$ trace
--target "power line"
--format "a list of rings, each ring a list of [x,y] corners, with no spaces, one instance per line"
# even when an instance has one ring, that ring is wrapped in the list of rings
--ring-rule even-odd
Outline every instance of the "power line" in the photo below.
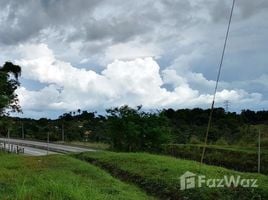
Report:
[[[208,136],[210,130],[212,117],[213,113],[214,106],[215,102],[216,93],[218,88],[218,85],[221,73],[222,66],[225,54],[226,47],[228,39],[231,22],[232,20],[233,12],[235,4],[235,0],[233,0],[228,25],[225,37],[225,39],[222,52],[221,58],[218,71],[215,88],[214,91],[213,100],[211,106],[210,114],[209,117],[208,124],[205,137],[205,144],[203,148],[201,159],[201,163],[202,165],[203,161],[207,144]]]

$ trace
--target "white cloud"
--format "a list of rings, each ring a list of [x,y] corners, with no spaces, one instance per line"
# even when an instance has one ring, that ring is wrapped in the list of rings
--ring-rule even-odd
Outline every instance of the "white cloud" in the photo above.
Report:
[[[19,88],[18,93],[23,110],[35,111],[58,110],[62,111],[75,110],[79,108],[84,109],[92,109],[97,110],[127,104],[131,106],[142,105],[146,108],[155,108],[172,107],[176,108],[202,106],[207,106],[211,103],[212,95],[192,89],[190,83],[194,79],[200,84],[210,87],[212,83],[204,78],[201,74],[194,74],[188,71],[184,77],[182,74],[177,74],[175,70],[169,69],[161,71],[159,66],[155,60],[151,57],[140,59],[136,59],[128,61],[116,60],[110,64],[100,73],[90,70],[75,68],[69,63],[56,59],[52,51],[44,44],[37,45],[25,45],[20,47],[21,56],[24,58],[16,61],[16,63],[22,66],[23,78],[39,81],[48,85],[42,89],[37,91],[30,91],[23,87]],[[235,103],[246,102],[261,102],[261,94],[250,94],[242,90],[222,90],[217,93],[217,101],[222,102],[227,99]],[[169,91],[162,86],[166,83],[173,84],[173,90]]]
[[[134,41],[127,43],[121,43],[108,47],[105,52],[105,56],[108,61],[111,61],[116,59],[125,60],[132,60],[136,58],[151,57],[156,57],[160,55],[161,53],[161,51],[155,46],[151,44],[141,44],[141,42],[132,42]]]
[[[51,109],[55,108],[55,104],[60,102],[60,98],[61,98],[56,85],[52,85],[52,84],[38,91],[30,91],[28,90],[24,87],[20,87],[17,92],[18,95],[20,100],[20,104],[22,105],[24,110],[29,110],[44,111],[44,107],[46,109]]]

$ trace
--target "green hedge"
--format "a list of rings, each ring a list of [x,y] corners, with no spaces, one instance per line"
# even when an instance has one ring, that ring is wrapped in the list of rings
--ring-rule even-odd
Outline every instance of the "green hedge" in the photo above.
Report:
[[[211,146],[206,147],[206,151],[204,159],[204,163],[208,164],[213,165],[221,166],[239,171],[248,172],[258,172],[258,156],[257,152],[242,150],[223,148],[219,148]],[[203,147],[202,145],[189,145],[173,144],[163,146],[163,151],[165,154],[180,158],[198,161],[200,161],[202,153]],[[268,154],[264,152],[261,156],[261,173],[268,174]]]

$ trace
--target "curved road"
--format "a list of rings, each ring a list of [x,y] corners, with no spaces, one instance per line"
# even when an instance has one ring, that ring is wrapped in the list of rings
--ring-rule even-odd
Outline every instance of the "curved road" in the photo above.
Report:
[[[96,151],[92,149],[91,149],[66,145],[51,143],[47,144],[46,142],[39,142],[35,141],[27,140],[14,139],[0,138],[0,143],[1,143],[5,142],[6,144],[10,143],[11,144],[18,145],[24,148],[25,152],[25,154],[32,155],[44,155],[56,153],[76,153],[90,151]]]

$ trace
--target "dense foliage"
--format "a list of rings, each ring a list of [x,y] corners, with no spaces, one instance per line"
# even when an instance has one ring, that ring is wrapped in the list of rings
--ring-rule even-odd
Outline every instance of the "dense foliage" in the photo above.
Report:
[[[161,144],[169,142],[171,138],[171,131],[169,127],[168,120],[162,113],[148,113],[140,111],[141,107],[139,107],[136,109],[129,108],[128,106],[124,106],[120,108],[111,109],[107,110],[108,114],[107,121],[107,133],[113,148],[117,150],[131,151],[152,150],[157,150]]]
[[[10,62],[6,62],[1,68],[0,66],[0,116],[4,114],[5,114],[6,109],[8,109],[12,111],[20,111],[20,107],[18,103],[18,99],[16,94],[15,91],[18,87],[20,84],[18,80],[18,76],[19,77],[21,72],[21,68],[19,66],[15,65]]]
[[[239,114],[232,112],[227,112],[222,108],[216,108],[213,113],[212,124],[209,135],[209,143],[216,143],[225,144],[244,143],[248,144],[250,143],[254,144],[257,140],[258,130],[252,127],[252,125],[263,124],[268,125],[268,111],[258,111],[244,110]],[[165,110],[163,111],[168,118],[171,122],[171,124],[175,138],[175,143],[202,143],[204,137],[204,133],[206,132],[208,118],[210,111],[209,109],[204,110],[199,108],[193,109],[182,109],[176,111],[172,109]]]
[[[131,108],[127,106],[116,108],[108,109],[106,115],[99,115],[95,112],[81,111],[80,109],[75,112],[66,113],[54,120],[43,118],[38,120],[30,119],[10,118],[12,122],[10,129],[11,137],[16,137],[21,138],[24,132],[25,138],[31,139],[46,140],[49,132],[51,141],[59,141],[63,139],[63,135],[65,141],[89,141],[109,143],[113,149],[124,151],[159,151],[162,144],[172,143],[187,144],[187,143],[198,144],[202,143],[207,124],[208,117],[210,110],[205,110],[197,108],[193,109],[183,109],[177,110],[169,109],[156,112],[145,112],[140,106],[136,108]],[[228,144],[235,144],[256,146],[258,137],[258,129],[262,126],[262,146],[268,146],[267,138],[268,111],[257,111],[243,110],[240,114],[234,113],[226,112],[221,108],[215,108],[211,130],[209,137],[209,143],[221,145]],[[6,132],[1,132],[2,136],[6,136]]]

